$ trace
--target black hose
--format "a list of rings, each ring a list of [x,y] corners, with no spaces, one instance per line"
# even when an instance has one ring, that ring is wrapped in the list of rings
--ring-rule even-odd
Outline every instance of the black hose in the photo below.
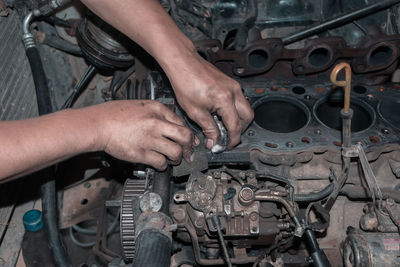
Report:
[[[46,16],[48,17],[43,17],[43,20],[53,25],[54,25],[66,28],[71,28],[71,24],[68,21],[55,16]]]
[[[143,229],[139,234],[135,242],[136,245],[135,250],[135,258],[132,266],[139,267],[145,267],[149,266],[154,267],[166,267],[170,266],[170,258],[172,247],[172,242],[166,235],[162,234],[159,230],[155,229]]]
[[[315,193],[303,194],[294,194],[293,199],[296,202],[309,202],[318,201],[323,199],[327,197],[332,193],[334,189],[334,185],[332,184],[327,185],[324,189],[320,191]]]
[[[26,54],[29,61],[34,82],[35,86],[37,102],[39,115],[44,115],[53,112],[50,95],[48,87],[47,80],[43,67],[38,51],[35,47],[31,47],[26,50]]]
[[[321,250],[313,232],[311,229],[306,229],[304,234],[305,236],[306,241],[311,252],[311,259],[312,257],[313,266],[318,267],[331,267],[331,265],[326,255],[323,250]]]
[[[153,178],[153,192],[159,194],[162,200],[162,207],[160,211],[167,215],[169,215],[170,190],[170,177],[171,172],[170,168],[167,168],[167,170],[163,172],[158,172],[156,171]]]
[[[112,99],[116,99],[116,94],[119,89],[126,80],[135,72],[136,68],[135,64],[132,65],[132,66],[125,71],[115,71],[110,87],[110,90]]]
[[[42,205],[43,219],[47,236],[52,253],[53,259],[56,265],[57,266],[64,267],[71,266],[71,264],[61,240],[58,229],[57,216],[58,210],[56,200],[56,187],[53,175],[55,173],[53,168],[50,167],[42,172],[50,179],[41,186]],[[35,86],[38,108],[39,115],[44,115],[53,112],[47,80],[39,54],[35,47],[30,47],[25,51],[30,64]]]
[[[240,26],[237,31],[234,41],[235,50],[239,51],[243,49],[246,44],[246,41],[248,36],[248,32],[250,28],[254,27],[254,26],[257,16],[258,11],[257,6],[257,1],[255,0],[248,0],[247,3],[247,13],[244,21]]]
[[[360,185],[353,185],[347,184],[340,190],[340,195],[344,195],[350,199],[369,199],[372,197],[371,192],[367,189]],[[384,199],[384,200],[389,198],[393,199],[396,203],[400,203],[400,196],[399,191],[395,189],[381,188],[382,195],[382,199]]]
[[[43,44],[45,44],[56,49],[63,51],[70,54],[78,56],[82,56],[83,55],[81,50],[79,46],[78,45],[74,45],[63,39],[55,35],[46,35],[44,41],[43,39]]]
[[[56,190],[56,186],[55,179],[51,179],[45,183],[41,186],[42,206],[43,218],[45,229],[50,247],[52,252],[52,256],[56,266],[59,267],[68,267],[72,266],[70,262],[65,248],[64,248],[58,228],[57,216],[58,212],[56,199],[57,197]]]
[[[94,76],[97,72],[97,70],[93,65],[89,65],[85,72],[81,78],[75,86],[73,90],[68,97],[61,107],[60,110],[64,109],[71,108],[73,105],[75,101],[83,91],[90,82]]]

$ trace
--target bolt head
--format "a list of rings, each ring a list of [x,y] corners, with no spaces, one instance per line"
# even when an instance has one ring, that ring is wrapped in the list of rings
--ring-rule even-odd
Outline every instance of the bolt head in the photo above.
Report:
[[[245,201],[251,201],[254,197],[254,192],[251,188],[247,187],[245,187],[241,189],[240,193],[240,197]]]

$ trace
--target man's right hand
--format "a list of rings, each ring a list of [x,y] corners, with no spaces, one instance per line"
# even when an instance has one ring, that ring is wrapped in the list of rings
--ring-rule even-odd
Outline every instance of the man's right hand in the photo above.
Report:
[[[134,100],[132,101],[114,101],[88,108],[87,111],[91,112],[97,118],[99,125],[99,150],[103,150],[113,156],[122,160],[150,165],[159,170],[165,169],[168,163],[177,164],[180,162],[182,157],[189,161],[193,160],[192,156],[193,146],[199,145],[199,141],[185,125],[182,119],[161,103],[154,101],[144,101]]]

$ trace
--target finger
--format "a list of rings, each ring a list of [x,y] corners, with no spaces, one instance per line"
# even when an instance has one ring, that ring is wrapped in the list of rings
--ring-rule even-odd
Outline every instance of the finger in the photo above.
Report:
[[[156,102],[160,104],[158,105],[156,105],[158,110],[158,112],[160,112],[166,120],[173,123],[181,126],[185,126],[186,125],[183,119],[172,111],[166,106],[165,105],[158,102]]]
[[[217,114],[221,117],[224,125],[227,131],[228,131],[229,141],[227,148],[230,149],[232,148],[240,142],[241,132],[242,128],[239,116],[237,111],[234,105],[233,104],[231,105],[227,105],[217,110]]]
[[[182,147],[174,142],[166,138],[161,138],[153,141],[152,150],[153,150],[164,155],[174,164],[178,164],[181,162],[182,154]]]
[[[202,110],[198,109],[189,114],[189,115],[193,121],[194,121],[201,127],[204,134],[207,140],[206,141],[206,148],[211,149],[217,142],[219,134],[219,131],[215,122],[210,113],[209,114],[206,110]]]
[[[165,156],[157,152],[153,151],[148,151],[144,154],[144,158],[143,163],[151,166],[157,169],[157,170],[162,171],[166,169],[168,165]]]
[[[239,96],[235,96],[235,106],[239,117],[241,122],[241,131],[244,132],[252,121],[253,121],[254,117],[254,112],[249,103],[243,95],[241,92]]]
[[[191,157],[193,153],[193,145],[196,141],[194,135],[190,129],[189,128],[180,126],[175,124],[163,122],[162,121],[160,127],[163,136],[170,139],[181,146],[182,150],[182,154],[186,161],[190,161]]]

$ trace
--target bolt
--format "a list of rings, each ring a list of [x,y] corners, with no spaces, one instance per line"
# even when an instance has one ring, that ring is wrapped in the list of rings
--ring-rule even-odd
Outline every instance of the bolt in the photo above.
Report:
[[[245,187],[241,189],[240,193],[240,197],[245,201],[250,201],[252,200],[254,196],[254,192],[251,188],[247,187]]]
[[[249,130],[247,134],[249,136],[254,136],[254,131],[250,130]]]
[[[204,183],[200,183],[199,185],[198,183],[198,188],[202,190],[204,190],[206,188],[206,184]]]
[[[309,95],[305,95],[304,98],[306,100],[310,100],[311,98],[311,96]]]
[[[315,134],[320,135],[322,134],[320,133],[322,133],[320,129],[316,129],[314,132]]]
[[[248,171],[247,173],[249,174],[247,174],[249,179],[254,179],[256,176],[254,171]]]
[[[195,223],[196,227],[200,228],[204,226],[204,222],[201,217],[198,217],[195,221]]]
[[[90,188],[91,186],[92,185],[88,182],[84,184],[85,189],[86,188]]]
[[[384,230],[384,229],[383,225],[379,225],[377,228],[378,231],[383,232]]]
[[[396,203],[395,202],[393,199],[389,198],[386,200],[386,204],[390,206],[392,206]]]
[[[255,221],[257,220],[258,216],[256,212],[252,212],[250,215],[250,220]]]

